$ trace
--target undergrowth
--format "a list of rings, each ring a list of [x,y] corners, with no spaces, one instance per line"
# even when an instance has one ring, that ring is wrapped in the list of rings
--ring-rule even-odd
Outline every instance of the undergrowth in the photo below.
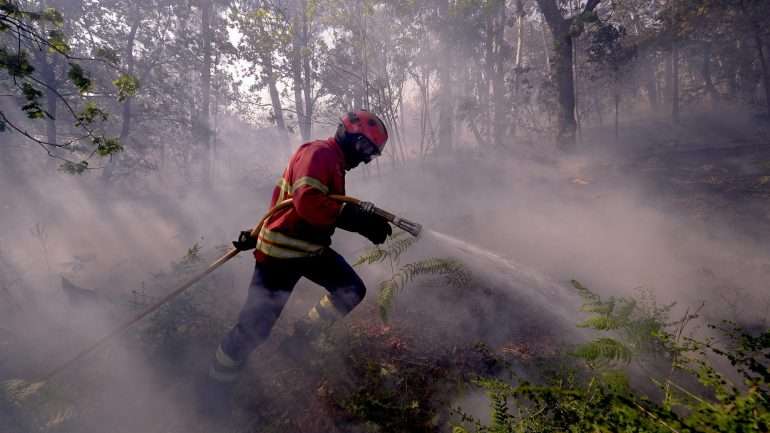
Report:
[[[770,330],[754,336],[731,322],[708,326],[717,336],[700,339],[684,335],[685,331],[698,316],[698,311],[686,311],[681,320],[669,321],[672,305],[659,306],[648,293],[635,298],[601,297],[574,280],[573,285],[583,300],[582,310],[590,315],[577,326],[594,331],[597,335],[593,340],[576,346],[569,354],[569,367],[548,375],[540,384],[514,378],[508,381],[493,377],[480,377],[473,382],[487,393],[489,400],[490,422],[483,422],[457,408],[456,412],[460,420],[453,428],[454,433],[568,432],[770,432],[770,372]]]

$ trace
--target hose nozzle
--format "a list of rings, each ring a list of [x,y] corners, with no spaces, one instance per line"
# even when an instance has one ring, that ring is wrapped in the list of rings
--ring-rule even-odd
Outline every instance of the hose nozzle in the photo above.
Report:
[[[416,237],[418,237],[423,227],[419,224],[399,217],[395,217],[392,221],[392,224],[406,231]]]
[[[373,208],[373,213],[382,217],[388,221],[392,224],[398,227],[416,237],[418,237],[423,227],[419,224],[400,217],[382,209],[375,206]],[[359,204],[361,201],[356,201],[353,203]]]

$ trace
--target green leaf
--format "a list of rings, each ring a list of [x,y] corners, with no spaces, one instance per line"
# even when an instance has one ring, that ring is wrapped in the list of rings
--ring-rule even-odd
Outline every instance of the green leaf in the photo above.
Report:
[[[29,61],[28,52],[23,50],[19,52],[8,51],[5,47],[0,46],[0,68],[6,69],[9,75],[16,77],[24,77],[32,74],[34,68]]]
[[[48,35],[49,51],[53,52],[57,52],[63,54],[68,54],[70,51],[70,46],[66,43],[64,34],[59,30],[49,30]]]
[[[97,153],[102,157],[117,153],[123,150],[123,148],[119,141],[117,137],[96,137],[93,141],[97,146]]]
[[[627,374],[620,370],[609,370],[601,373],[601,377],[605,385],[612,391],[619,394],[624,393],[630,390],[630,385]]]
[[[68,73],[68,77],[76,87],[77,87],[81,94],[88,92],[91,88],[92,82],[85,74],[85,72],[79,64],[75,63],[69,63],[70,67]]]
[[[76,163],[69,161],[65,161],[60,165],[59,170],[64,172],[68,174],[81,174],[88,169],[88,161],[81,161]]]
[[[42,13],[40,17],[44,20],[55,25],[60,27],[64,25],[64,20],[63,15],[56,9],[51,7],[47,7]]]
[[[98,119],[102,121],[106,121],[108,117],[108,113],[98,107],[96,103],[92,101],[87,101],[82,111],[78,113],[76,125],[79,126],[92,123]]]
[[[41,91],[28,82],[24,82],[22,85],[22,93],[26,99],[26,100],[31,102],[36,100],[40,98],[43,94]]]
[[[119,57],[117,51],[111,48],[107,47],[98,47],[93,51],[93,56],[104,60],[112,64],[115,64],[119,63]]]
[[[123,74],[117,79],[112,82],[116,87],[118,91],[118,101],[123,101],[126,99],[135,95],[139,87],[139,83],[137,79],[132,76],[127,74]]]
[[[43,110],[38,101],[34,101],[29,103],[22,106],[21,108],[26,114],[28,118],[33,119],[37,119],[46,117],[47,113]]]

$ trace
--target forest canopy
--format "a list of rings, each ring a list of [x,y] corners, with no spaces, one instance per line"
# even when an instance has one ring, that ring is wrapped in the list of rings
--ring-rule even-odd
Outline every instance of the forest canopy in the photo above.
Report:
[[[273,128],[276,147],[307,139],[335,124],[340,111],[367,107],[383,116],[394,136],[389,158],[397,161],[457,147],[506,148],[547,138],[567,151],[577,148],[581,129],[614,118],[615,129],[633,113],[658,113],[677,123],[683,112],[741,107],[767,119],[770,114],[770,74],[767,57],[770,5],[761,0],[562,1],[558,0],[404,1],[341,0],[125,1],[1,1],[0,6],[0,112],[4,134],[19,134],[39,144],[50,156],[66,161],[68,169],[82,171],[94,155],[107,156],[125,149],[124,154],[100,165],[107,177],[120,170],[152,170],[166,163],[194,164],[204,183],[210,175],[221,118],[239,118],[256,128]]]

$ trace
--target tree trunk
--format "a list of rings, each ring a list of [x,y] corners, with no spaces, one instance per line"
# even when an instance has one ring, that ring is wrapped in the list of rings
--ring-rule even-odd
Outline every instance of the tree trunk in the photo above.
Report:
[[[298,15],[305,13],[304,2],[300,6],[301,9],[293,19],[294,29],[291,66],[295,108],[296,111],[298,124],[303,142],[309,141],[310,137],[309,131],[307,128],[307,116],[310,114],[305,111],[306,105],[303,96],[303,86],[304,82],[303,77],[303,60],[305,48],[304,42],[302,39],[302,24],[305,20]]]
[[[680,120],[679,87],[679,54],[677,41],[672,41],[671,58],[671,69],[672,73],[671,90],[671,114],[673,122],[678,124]]]
[[[654,113],[657,110],[659,102],[657,76],[657,56],[651,55],[647,62],[648,65],[646,69],[644,81],[645,90],[647,91],[650,108]]]
[[[46,102],[46,112],[50,115],[46,117],[46,142],[53,144],[58,144],[57,140],[58,138],[56,118],[57,118],[58,98],[56,90],[58,84],[55,75],[56,60],[49,61],[47,53],[41,56],[41,77],[46,86],[44,91]],[[55,152],[55,146],[49,146],[49,151]]]
[[[203,55],[201,67],[201,103],[198,121],[199,133],[199,140],[202,146],[203,158],[202,164],[203,176],[203,185],[207,186],[211,186],[211,173],[212,169],[211,146],[210,108],[211,92],[212,48],[213,33],[211,24],[213,12],[213,2],[210,0],[202,0],[201,7],[201,31],[203,50]]]
[[[574,115],[576,130],[576,144],[581,142],[582,138],[581,133],[581,117],[579,109],[578,66],[578,48],[577,50],[578,41],[574,36],[572,39],[572,71],[574,99]]]
[[[484,67],[479,66],[479,75],[481,76],[479,94],[480,92],[478,115],[481,119],[492,119],[494,106],[493,100],[495,97],[493,89],[495,73],[494,69],[495,63],[494,49],[495,43],[495,14],[487,12],[485,22],[486,29],[484,45],[485,49],[484,56]],[[474,133],[477,139],[481,138],[484,144],[495,143],[495,139],[494,122],[479,122],[481,129],[475,128],[480,132],[478,136]]]
[[[544,53],[545,59],[545,67],[547,75],[551,76],[550,75],[552,71],[551,68],[551,56],[548,41],[547,43],[546,29],[546,25],[542,23],[541,28],[541,34],[543,42]]]
[[[282,141],[281,145],[287,154],[290,153],[290,142],[288,132],[285,121],[280,94],[277,88],[277,81],[274,72],[271,55],[269,52],[263,62],[263,71],[266,77],[267,85],[271,100],[271,104],[274,118],[276,123],[276,126]]]
[[[517,123],[520,119],[517,115],[516,104],[520,95],[521,77],[523,71],[522,64],[522,56],[524,33],[524,21],[525,13],[522,0],[516,0],[516,24],[517,28],[516,47],[514,65],[513,102],[512,107],[513,111],[510,126],[510,135],[512,139],[516,136],[517,130]]]
[[[126,73],[130,75],[134,75],[134,65],[135,61],[134,54],[134,48],[136,36],[141,20],[137,11],[128,36],[128,41],[125,55],[126,65]],[[120,140],[123,141],[127,138],[130,132],[132,116],[131,107],[132,99],[129,95],[123,103],[122,112],[122,123],[121,127]]]
[[[575,150],[576,144],[576,136],[577,124],[575,116],[575,97],[573,75],[573,59],[572,38],[568,32],[561,32],[558,37],[556,51],[553,60],[553,66],[557,87],[559,104],[557,116],[558,121],[557,142],[564,150],[571,151]]]
[[[505,1],[498,1],[496,13],[497,19],[494,25],[495,29],[494,43],[495,47],[494,56],[493,105],[494,103],[494,146],[503,147],[507,128],[506,121],[506,116],[507,108],[505,102],[505,72],[504,68],[506,52],[504,45],[504,35],[506,16]]]
[[[620,81],[619,73],[616,71],[614,74],[614,106],[615,110],[614,129],[615,141],[617,145],[619,142],[619,117],[620,95],[620,86],[619,79]]]
[[[764,89],[765,93],[767,114],[770,118],[770,73],[767,59],[765,54],[763,41],[761,35],[761,30],[755,22],[754,35],[755,42],[757,49],[757,54],[760,62]]]
[[[762,81],[764,89],[766,108],[769,117],[770,115],[770,71],[764,49],[764,43],[762,37],[764,27],[760,23],[756,17],[757,11],[754,11],[755,15],[752,16],[751,12],[746,9],[746,5],[744,0],[741,0],[740,5],[741,10],[744,16],[748,19],[753,31],[753,37],[757,52],[757,56],[760,64],[762,75]]]
[[[309,140],[312,135],[312,118],[314,110],[314,99],[312,94],[314,82],[313,78],[313,74],[311,66],[310,27],[307,3],[303,0],[302,21],[302,43],[303,51],[302,60],[304,82],[303,86],[305,107],[305,133]]]
[[[567,19],[562,16],[556,0],[537,0],[539,6],[550,29],[555,46],[555,54],[553,60],[553,71],[557,86],[559,107],[558,112],[557,143],[563,150],[570,151],[574,150],[576,146],[576,137],[577,123],[575,115],[575,91],[573,75],[573,38],[579,35],[582,31],[582,15],[593,12],[601,0],[588,0],[580,15]]]
[[[438,77],[440,86],[438,99],[439,103],[439,118],[438,145],[446,150],[451,151],[454,146],[454,94],[451,76],[452,69],[451,60],[453,56],[449,29],[445,28],[440,34],[441,58],[439,62],[439,66]],[[439,19],[446,23],[449,19],[449,7],[448,0],[440,0],[438,9]]]

